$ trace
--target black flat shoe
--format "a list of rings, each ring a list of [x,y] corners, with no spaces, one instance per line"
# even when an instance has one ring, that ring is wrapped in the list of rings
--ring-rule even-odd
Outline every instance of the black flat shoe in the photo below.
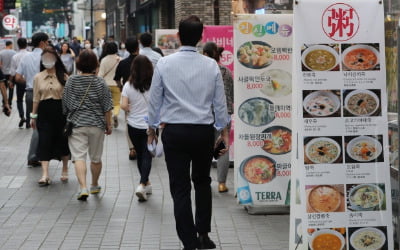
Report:
[[[215,243],[207,236],[209,235],[200,235],[198,238],[198,249],[215,249],[216,247]]]
[[[22,128],[24,123],[26,122],[26,119],[25,118],[21,118],[18,125],[19,128]]]

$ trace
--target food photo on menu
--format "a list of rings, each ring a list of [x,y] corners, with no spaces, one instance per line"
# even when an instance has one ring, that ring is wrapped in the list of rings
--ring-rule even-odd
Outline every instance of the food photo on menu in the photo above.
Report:
[[[379,55],[379,43],[359,44],[342,44],[341,49],[342,67],[343,71],[367,71],[380,70]]]
[[[378,183],[380,184],[372,183],[366,183],[368,184],[363,183],[363,184],[346,184],[347,198],[347,207],[349,211],[381,211],[386,210],[386,206],[385,183]]]
[[[286,96],[292,93],[292,77],[290,73],[281,69],[271,69],[266,71],[261,74],[261,77],[265,77],[268,79],[264,84],[263,82],[263,87],[259,90],[265,95],[271,97],[279,97]]]
[[[346,232],[346,228],[342,227],[343,228],[308,228],[307,231],[309,238],[309,245],[308,249],[315,250],[337,250],[346,249],[346,244],[347,240],[346,239],[347,235]]]
[[[329,137],[304,137],[304,144],[305,145],[304,152],[304,164],[332,164],[343,163],[342,150],[342,136],[331,136]]]
[[[384,162],[383,146],[382,148],[383,136],[381,135],[362,135],[360,136],[345,136],[345,148],[346,152],[345,161],[347,163],[358,163],[379,162]]]
[[[238,113],[239,118],[245,123],[251,126],[257,127],[266,125],[272,122],[275,118],[275,113],[273,109],[274,105],[271,101],[265,98],[257,97],[251,98],[246,100],[239,106]]]
[[[317,118],[330,117],[341,117],[341,110],[340,108],[341,104],[340,97],[341,93],[340,90],[303,90],[303,118],[309,118],[313,117]]]
[[[264,144],[261,148],[266,152],[275,155],[280,155],[285,154],[291,152],[292,146],[292,133],[290,129],[283,126],[273,126],[268,128],[261,132],[263,133],[271,135],[270,138],[264,140]]]
[[[301,53],[302,67],[302,71],[340,71],[339,56],[339,44],[304,44],[302,47]]]
[[[255,184],[264,184],[273,181],[276,176],[276,162],[272,158],[262,155],[256,155],[248,158],[243,161],[240,166],[239,171],[241,176],[250,183]]]
[[[307,213],[321,213],[340,212],[344,212],[346,206],[344,194],[344,184],[338,184],[336,185],[305,185],[306,190],[307,204]]]
[[[271,65],[273,61],[273,56],[271,46],[265,42],[261,41],[248,41],[240,46],[237,52],[237,59],[244,67],[252,69],[260,69],[265,68]]]
[[[380,103],[381,97],[381,89],[350,89],[348,90],[343,90],[343,100],[344,98],[343,104],[344,110],[343,108],[343,113],[345,117],[356,117],[377,116],[381,116],[381,107]]]
[[[387,227],[381,226],[377,227],[348,227],[349,243],[349,250],[388,250],[387,233]]]

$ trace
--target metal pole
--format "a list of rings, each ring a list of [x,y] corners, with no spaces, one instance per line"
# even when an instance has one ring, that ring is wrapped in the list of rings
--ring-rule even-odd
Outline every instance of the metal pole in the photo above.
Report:
[[[93,16],[94,9],[93,4],[93,0],[90,1],[91,7],[90,11],[91,19],[91,28],[90,26],[91,31],[91,35],[90,39],[91,39],[93,43],[94,41],[94,28],[93,21],[94,23]]]

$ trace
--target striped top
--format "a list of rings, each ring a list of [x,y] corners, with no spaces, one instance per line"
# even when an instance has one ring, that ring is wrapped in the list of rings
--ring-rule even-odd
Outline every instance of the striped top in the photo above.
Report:
[[[108,111],[112,110],[112,100],[110,91],[103,78],[92,75],[72,75],[67,81],[64,89],[63,100],[63,114],[68,115],[67,120],[73,122],[75,128],[78,127],[98,127],[104,129],[106,128],[106,123],[104,114]],[[85,94],[88,87],[91,82],[92,82],[87,95],[81,107],[77,110],[81,101]],[[71,111],[75,111],[70,115]]]

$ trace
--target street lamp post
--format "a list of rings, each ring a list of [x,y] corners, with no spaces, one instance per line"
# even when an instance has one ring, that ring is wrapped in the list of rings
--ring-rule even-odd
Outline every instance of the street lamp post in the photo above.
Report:
[[[94,23],[93,17],[94,9],[93,4],[93,0],[91,0],[90,3],[91,7],[90,11],[91,19],[91,25],[90,29],[91,31],[91,35],[90,40],[91,38],[93,44],[94,40],[94,28],[93,21]]]

